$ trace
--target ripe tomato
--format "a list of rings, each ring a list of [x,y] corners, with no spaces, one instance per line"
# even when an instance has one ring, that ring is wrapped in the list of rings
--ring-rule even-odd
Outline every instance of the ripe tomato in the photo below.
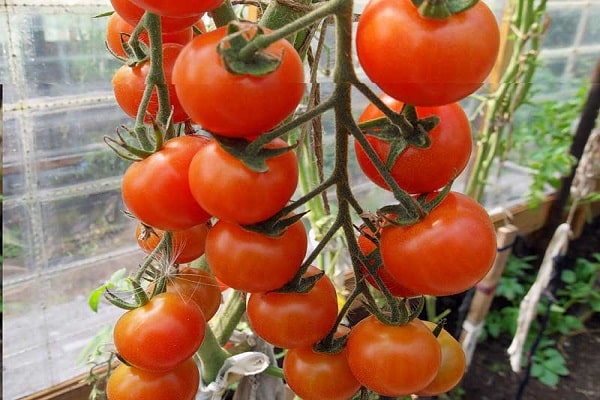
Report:
[[[247,315],[251,326],[260,337],[277,347],[288,348],[306,347],[311,346],[327,335],[334,325],[337,315],[337,301],[335,289],[331,280],[324,274],[317,282],[311,290],[306,293],[288,293],[272,292],[254,293],[249,296],[247,307]],[[315,275],[320,272],[317,268],[311,266],[305,276]]]
[[[237,224],[225,221],[218,221],[209,233],[206,242],[206,257],[211,270],[220,281],[232,288],[250,293],[274,290],[283,286],[293,278],[298,271],[306,254],[307,248],[307,235],[303,224],[300,220],[292,224],[280,237],[274,237],[246,230]]]
[[[207,144],[208,139],[200,136],[182,136],[168,141],[163,145],[162,149],[143,160],[130,165],[124,175],[122,183],[122,195],[126,207],[134,216],[147,225],[163,230],[183,230],[206,222],[211,217],[198,204],[193,198],[188,185],[188,168],[193,157],[199,149]]]
[[[247,167],[239,160],[222,149],[216,141],[212,140],[200,149],[191,162],[189,169],[189,186],[194,197],[199,204],[212,215],[220,219],[245,225],[263,221],[274,215],[286,205],[295,191],[298,180],[298,165],[297,158],[294,152],[290,151],[267,160],[268,172],[256,172]],[[270,148],[281,148],[287,146],[286,142],[281,139],[276,139],[266,146]]]
[[[172,232],[172,240],[173,248],[171,256],[173,257],[172,262],[176,264],[184,263],[188,263],[195,260],[204,254],[206,237],[209,230],[209,225],[205,223],[186,229]],[[144,228],[143,224],[139,223],[136,229],[136,236],[138,244],[146,253],[151,253],[159,243],[162,238],[164,231],[157,229],[148,230]]]
[[[127,57],[126,53],[122,45],[122,35],[123,33],[123,40],[127,41],[129,36],[135,28],[116,13],[114,13],[109,17],[107,25],[106,34],[107,45],[111,52],[120,57]],[[162,39],[163,43],[175,43],[183,45],[191,41],[193,34],[193,28],[188,28],[175,32],[162,34]],[[139,37],[140,41],[149,46],[149,38],[147,33],[145,30]]]
[[[135,5],[153,13],[164,16],[177,17],[185,17],[194,16],[215,9],[223,3],[223,0],[196,0],[192,1],[188,0],[131,0]]]
[[[361,385],[356,379],[350,370],[346,356],[346,350],[344,349],[337,353],[328,353],[316,352],[310,347],[302,347],[288,350],[284,358],[283,369],[286,382],[295,394],[305,400],[343,400],[350,399],[360,389]]]
[[[119,68],[114,75],[112,80],[115,97],[119,105],[127,115],[135,119],[146,85],[146,80],[150,67],[150,62],[146,61],[134,66],[123,65]],[[173,115],[172,119],[174,123],[181,123],[189,118],[181,106],[176,94],[174,87],[171,83],[171,74],[175,60],[182,48],[180,44],[168,43],[163,46],[163,63],[166,82],[168,87],[170,104],[173,108]],[[156,90],[152,95],[146,111],[145,122],[149,123],[156,116],[159,106]]]
[[[274,128],[294,111],[303,97],[305,88],[304,71],[302,61],[293,46],[285,39],[279,40],[264,50],[273,56],[281,58],[281,63],[275,71],[263,76],[239,75],[231,73],[226,69],[220,56],[217,51],[217,47],[227,33],[227,27],[222,27],[196,37],[187,45],[179,56],[173,71],[173,80],[181,103],[190,117],[204,129],[212,133],[232,137],[253,137]],[[248,23],[249,32],[255,32],[255,27]]]
[[[369,389],[381,395],[396,397],[412,394],[425,387],[433,380],[440,366],[441,360],[441,352],[440,347],[430,330],[419,320],[414,320],[405,325],[396,326],[383,323],[372,315],[360,321],[351,331],[346,346],[348,363],[353,374],[360,383]]]
[[[496,241],[494,227],[485,209],[470,197],[452,191],[431,213],[418,223],[408,226],[399,226],[391,225],[381,229],[380,250],[384,264],[394,279],[406,287],[419,293],[437,296],[453,295],[465,291],[483,278],[491,266],[496,256]]]
[[[142,306],[127,312],[120,317],[114,327],[114,344],[119,354],[131,365],[143,370],[159,372],[172,370],[193,355],[202,343],[205,334],[206,322],[201,310],[194,301],[187,301],[177,294],[173,293],[162,293],[153,297],[149,302]]]
[[[185,267],[180,269],[175,275],[168,277],[167,288],[167,293],[175,293],[186,301],[192,300],[200,307],[206,320],[210,320],[216,313],[221,305],[222,299],[221,291],[218,283],[215,278],[210,272],[195,268]]]
[[[423,118],[434,115],[440,117],[440,123],[429,133],[431,144],[426,150],[410,146],[399,156],[391,169],[391,175],[401,188],[410,193],[425,193],[440,189],[461,173],[467,164],[471,153],[472,145],[471,128],[466,115],[458,102],[446,105],[434,107],[417,107],[416,111],[419,118]],[[354,145],[357,159],[362,170],[372,181],[381,187],[390,190],[388,186],[359,143],[355,141]],[[390,150],[390,144],[374,136],[366,135],[367,139],[381,160],[385,163]],[[385,115],[375,106],[370,103],[359,118],[359,122],[380,118]],[[384,94],[381,99],[393,110],[400,111],[404,104]]]
[[[418,296],[419,294],[405,287],[396,281],[390,274],[386,267],[382,264],[377,271],[377,274],[380,278],[388,290],[393,296],[406,298]],[[377,249],[377,245],[368,237],[373,237],[373,235],[368,228],[363,228],[365,229],[358,238],[358,244],[362,253],[366,256]],[[380,289],[376,281],[365,269],[366,279],[372,286],[379,290]]]
[[[123,19],[133,26],[136,26],[144,14],[145,10],[137,6],[130,0],[110,0],[115,12],[119,14]],[[199,12],[199,14],[180,18],[174,17],[161,16],[161,28],[163,33],[180,31],[190,27],[200,20],[203,14]]]
[[[499,50],[499,29],[494,15],[484,2],[480,1],[467,10],[442,20],[421,17],[411,0],[369,0],[358,22],[356,36],[356,48],[359,61],[367,76],[385,92],[394,98],[413,105],[428,106],[448,104],[464,98],[479,88],[493,67]]]
[[[159,400],[193,400],[198,390],[200,379],[200,375],[198,367],[191,357],[170,371],[164,372],[154,372],[146,371],[124,364],[120,364],[111,374],[107,382],[106,393],[109,400],[144,400],[148,399]]]
[[[436,396],[440,394],[445,393],[454,388],[461,381],[466,369],[466,358],[460,343],[443,328],[437,338],[437,340],[441,347],[442,355],[441,365],[435,378],[428,386],[420,390],[416,393],[420,396]],[[423,321],[431,331],[436,327],[435,323],[427,321]]]

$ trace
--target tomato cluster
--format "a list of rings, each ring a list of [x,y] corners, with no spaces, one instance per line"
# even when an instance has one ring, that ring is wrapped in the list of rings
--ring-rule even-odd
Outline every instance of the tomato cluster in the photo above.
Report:
[[[287,384],[304,399],[349,399],[363,387],[384,396],[437,395],[452,389],[464,375],[465,358],[459,343],[442,329],[407,311],[406,298],[459,294],[476,284],[490,268],[496,253],[494,228],[485,209],[469,197],[449,190],[453,179],[465,169],[471,154],[472,140],[469,121],[458,102],[479,88],[493,65],[498,49],[498,28],[489,9],[482,2],[439,21],[421,16],[412,0],[370,0],[358,22],[356,45],[359,61],[368,76],[384,93],[364,110],[357,122],[354,145],[357,161],[366,176],[381,188],[406,195],[403,206],[384,207],[366,219],[356,238],[346,231],[359,253],[353,255],[357,292],[365,296],[371,315],[349,328],[340,324],[344,315],[338,308],[338,295],[332,279],[310,263],[307,258],[308,238],[304,223],[290,202],[300,180],[297,152],[283,139],[270,134],[293,114],[305,94],[304,62],[296,49],[285,39],[276,40],[254,53],[241,55],[252,40],[272,31],[247,22],[230,23],[194,37],[192,28],[205,13],[220,5],[223,0],[111,0],[116,12],[108,21],[107,42],[110,51],[126,61],[113,77],[115,98],[125,113],[136,119],[136,136],[152,123],[157,137],[127,151],[137,157],[123,176],[122,195],[127,210],[138,222],[136,238],[148,261],[145,265],[161,265],[135,282],[136,298],[144,300],[118,320],[114,330],[114,344],[123,362],[110,377],[107,390],[109,400],[148,398],[192,399],[201,380],[193,357],[203,342],[209,320],[219,311],[222,286],[247,293],[246,316],[253,331],[264,340],[287,351],[282,368]],[[153,59],[139,56],[152,45],[146,31],[131,39],[147,15],[151,15],[162,24],[162,80],[152,81]],[[390,308],[381,309],[365,282],[382,292]],[[153,85],[167,90],[171,119],[164,121],[165,96],[160,97]],[[417,216],[408,224],[396,210],[415,207]],[[210,272],[182,265],[204,257]],[[200,127],[206,134],[196,134],[194,126]],[[473,42],[474,33],[483,39]]]

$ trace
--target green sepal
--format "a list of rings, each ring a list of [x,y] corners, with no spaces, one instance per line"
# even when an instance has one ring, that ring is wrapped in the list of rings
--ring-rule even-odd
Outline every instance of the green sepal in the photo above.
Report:
[[[276,216],[265,221],[249,225],[243,225],[243,228],[246,230],[258,233],[268,236],[273,237],[281,237],[289,227],[303,218],[309,211],[306,211],[301,213],[283,217],[279,218]]]
[[[433,331],[432,330],[433,335],[437,338],[441,333],[446,323],[446,319],[444,318],[441,319],[441,320],[437,322],[435,327]]]
[[[450,17],[451,15],[463,12],[474,6],[480,0],[411,0],[414,6],[418,8],[420,15],[427,18],[438,19],[444,19]]]
[[[218,45],[217,50],[223,61],[223,65],[230,73],[238,75],[243,75],[262,76],[267,75],[275,71],[281,63],[281,58],[261,50],[257,50],[249,57],[240,57],[240,51],[248,45],[255,38],[264,34],[264,30],[260,26],[251,25],[256,28],[256,33],[248,39],[245,37],[248,31],[247,27],[249,23],[232,22],[228,24],[227,35]]]
[[[313,351],[318,352],[331,354],[335,354],[341,352],[344,348],[348,339],[349,334],[347,334],[342,336],[338,337],[331,338],[330,340],[323,340],[316,343],[313,347]]]
[[[92,311],[97,312],[100,300],[102,296],[107,290],[118,287],[126,290],[132,288],[129,284],[128,280],[125,279],[126,269],[122,268],[113,273],[109,279],[106,283],[93,290],[88,297],[88,304]]]
[[[292,284],[288,284],[277,290],[276,291],[280,293],[308,293],[315,285],[324,275],[325,273],[323,270],[318,273],[307,277],[303,277],[296,283],[293,279]]]
[[[106,11],[108,12],[101,13],[94,16],[91,18],[97,19],[95,18],[100,18],[109,17],[116,12],[114,11]]]
[[[406,205],[399,203],[398,204],[388,205],[382,207],[378,210],[378,214],[385,220],[389,223],[394,225],[403,226],[413,225],[422,219],[422,216],[414,206],[414,204]]]
[[[240,160],[245,165],[253,171],[259,173],[268,171],[268,167],[266,161],[270,158],[276,157],[294,149],[296,145],[274,148],[268,148],[264,146],[255,151],[251,146],[252,142],[245,139],[230,138],[217,135],[212,135],[219,144],[227,153]]]

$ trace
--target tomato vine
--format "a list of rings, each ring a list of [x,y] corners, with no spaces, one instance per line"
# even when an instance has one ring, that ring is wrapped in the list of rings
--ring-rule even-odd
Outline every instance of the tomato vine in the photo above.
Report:
[[[133,130],[123,129],[134,137],[106,138],[110,147],[134,160],[123,181],[123,197],[132,215],[149,228],[164,232],[130,280],[136,304],[127,303],[120,294],[107,289],[107,298],[117,306],[130,308],[115,332],[118,353],[132,371],[170,372],[190,358],[190,349],[196,350],[202,365],[202,384],[206,386],[218,380],[231,355],[224,347],[245,312],[254,331],[273,345],[298,350],[297,357],[316,363],[342,363],[344,373],[352,375],[346,390],[366,398],[370,390],[386,396],[400,396],[424,390],[433,380],[441,366],[441,348],[431,331],[418,318],[424,306],[423,295],[458,294],[482,278],[491,264],[489,253],[496,253],[493,227],[478,204],[450,191],[459,166],[429,191],[407,190],[392,172],[391,164],[409,148],[428,149],[432,146],[431,132],[442,123],[436,115],[421,117],[414,103],[395,110],[357,76],[354,65],[353,6],[352,0],[332,0],[320,3],[272,1],[257,25],[239,21],[229,0],[209,12],[217,28],[197,37],[181,51],[173,68],[173,77],[165,73],[161,17],[147,10],[129,37],[131,67],[148,60],[150,65]],[[194,331],[190,326],[190,343],[168,330],[178,323],[174,315],[159,315],[159,305],[175,302],[177,292],[193,315],[202,310],[180,291],[168,290],[168,274],[180,277],[184,270],[177,259],[186,243],[174,239],[183,231],[205,224],[207,228],[205,254],[192,264],[210,271],[224,284],[236,289],[213,321]],[[348,169],[352,139],[360,147],[396,201],[373,212],[363,208],[353,190]],[[334,239],[342,236],[356,281],[339,312],[336,291],[329,277],[314,265]],[[464,17],[471,10],[488,10],[477,1],[396,0],[431,25],[441,6],[445,19]],[[335,45],[332,94],[321,100],[316,73],[328,26],[334,25]],[[307,236],[301,220],[315,203],[322,214],[329,214],[328,192],[335,196],[336,209],[311,252],[305,255]],[[317,163],[316,182],[295,199],[291,199],[298,180],[297,154],[311,164],[306,124],[314,124]],[[447,88],[460,87],[453,98],[421,93],[424,105],[444,105],[476,90],[496,45],[492,36],[489,54],[475,77],[463,76]],[[335,151],[332,171],[325,177],[319,123],[324,113],[333,113]],[[293,55],[292,63],[309,66],[311,88],[305,112],[293,115],[300,99],[293,94],[302,82],[282,66]],[[357,122],[351,109],[354,89],[382,113],[378,119]],[[347,314],[360,297],[371,316],[344,335],[339,333]],[[383,160],[368,138],[379,134],[399,141],[392,155]],[[482,241],[475,249],[487,255],[480,259],[455,237],[461,229],[471,229]],[[173,119],[171,84],[190,120],[177,125]],[[135,335],[129,322],[146,310],[158,310],[144,322],[153,326]],[[419,367],[405,372],[411,377],[397,382],[390,378],[390,368],[413,363]],[[395,279],[419,298],[415,301],[392,292],[390,284]],[[420,236],[426,239],[412,252],[399,253],[393,249]],[[152,93],[157,95],[158,109],[150,127],[147,119]],[[360,365],[381,332],[388,338],[375,343],[369,369]],[[364,253],[358,237],[366,232],[374,250]],[[138,36],[146,30],[150,44],[145,55]],[[273,120],[250,127],[261,112]],[[422,282],[410,278],[414,268],[424,269]],[[268,115],[285,100],[287,108],[277,116]],[[157,11],[149,0],[134,0],[135,4]],[[362,67],[378,62],[358,53]],[[317,51],[311,53],[309,44],[319,32]],[[172,149],[185,142],[186,153],[175,155]],[[409,254],[414,265],[405,266],[398,260]],[[163,353],[165,342],[176,346],[178,351]],[[448,261],[450,274],[435,267]],[[194,124],[202,127],[209,135],[197,135]],[[393,346],[408,343],[411,350],[397,349]],[[274,88],[262,99],[257,91],[269,89]],[[373,294],[367,280],[381,291]],[[317,390],[306,398],[325,396]],[[387,86],[388,80],[376,80],[375,84]],[[381,22],[358,19],[364,25]],[[426,82],[422,85],[439,86],[440,82]],[[467,276],[454,282],[451,275]],[[390,356],[380,357],[391,345]],[[204,97],[224,88],[216,97]],[[314,377],[317,387],[324,377]],[[272,83],[260,81],[278,76]],[[313,353],[331,357],[309,357]],[[346,351],[346,357],[332,357]],[[224,111],[236,110],[231,117]]]

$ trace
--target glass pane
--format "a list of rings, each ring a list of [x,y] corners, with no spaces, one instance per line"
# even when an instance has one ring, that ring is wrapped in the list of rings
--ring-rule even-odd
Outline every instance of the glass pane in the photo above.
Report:
[[[30,224],[30,216],[26,209],[23,205],[11,205],[10,201],[4,201],[2,213],[2,258],[3,263],[2,268],[3,282],[8,282],[20,279],[31,274],[35,269],[32,241],[31,242],[32,234]],[[4,311],[6,311],[6,303],[4,303],[5,307]]]
[[[62,265],[108,253],[123,246],[131,245],[134,234],[135,221],[128,217],[122,212],[123,208],[122,199],[118,187],[110,191],[80,195],[54,201],[44,202],[42,208],[45,253],[49,268],[57,268]]]
[[[550,26],[543,40],[544,47],[549,48],[558,48],[567,47],[573,45],[581,16],[581,9],[572,7],[574,8],[548,8],[548,15],[550,19]]]
[[[583,35],[582,42],[583,45],[597,45],[600,39],[600,23],[597,22],[600,20],[600,3],[596,2],[595,4],[590,4],[588,12],[586,28]]]
[[[21,132],[19,121],[13,118],[8,118],[3,121],[4,129],[2,137],[3,145],[3,196],[10,196],[24,193],[25,189],[24,160],[18,133]]]

